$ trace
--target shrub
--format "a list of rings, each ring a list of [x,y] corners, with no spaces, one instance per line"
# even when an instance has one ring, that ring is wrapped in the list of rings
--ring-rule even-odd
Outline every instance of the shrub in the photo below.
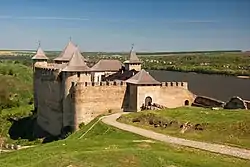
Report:
[[[83,122],[79,124],[79,129],[82,129],[85,125],[85,123]]]

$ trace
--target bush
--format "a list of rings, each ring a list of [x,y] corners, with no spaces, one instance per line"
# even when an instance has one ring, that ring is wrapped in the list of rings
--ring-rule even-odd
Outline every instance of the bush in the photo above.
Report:
[[[83,122],[79,124],[79,129],[82,129],[85,125],[85,123]]]

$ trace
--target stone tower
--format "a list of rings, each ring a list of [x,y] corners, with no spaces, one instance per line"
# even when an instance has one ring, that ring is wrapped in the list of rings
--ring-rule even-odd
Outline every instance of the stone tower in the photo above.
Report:
[[[40,45],[40,41],[39,44],[39,46],[36,53],[32,58],[33,75],[33,83],[34,99],[34,110],[37,111],[38,104],[37,95],[37,87],[38,83],[36,82],[38,82],[37,78],[38,78],[36,74],[35,68],[36,66],[39,67],[46,67],[47,65],[48,58],[45,54]]]
[[[141,71],[127,80],[126,81],[128,88],[130,96],[130,101],[128,109],[128,111],[140,111],[140,107],[143,106],[151,106],[152,102],[152,98],[158,98],[158,94],[157,93],[155,94],[151,97],[149,96],[151,91],[156,92],[157,92],[157,88],[159,89],[161,85],[161,83],[153,78],[150,74],[143,69]],[[145,100],[147,102],[144,102],[144,98]]]
[[[66,126],[73,127],[74,129],[78,128],[74,126],[77,124],[75,123],[76,119],[75,118],[78,112],[74,110],[74,107],[72,102],[71,91],[74,85],[74,83],[81,82],[91,82],[91,75],[90,68],[86,65],[84,57],[81,55],[80,50],[76,47],[70,60],[68,64],[62,71],[62,85],[64,93],[63,94],[63,127],[68,127]]]
[[[125,70],[129,71],[132,70],[140,71],[141,69],[141,65],[142,63],[137,56],[135,50],[134,52],[133,46],[132,46],[129,56],[129,60],[127,60],[124,62],[125,66]]]

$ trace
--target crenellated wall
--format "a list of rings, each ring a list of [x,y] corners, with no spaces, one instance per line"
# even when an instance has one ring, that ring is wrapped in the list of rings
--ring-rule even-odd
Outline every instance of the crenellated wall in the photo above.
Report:
[[[39,126],[46,131],[53,135],[59,135],[64,127],[69,126],[76,130],[78,129],[80,122],[88,123],[97,116],[109,110],[120,111],[140,111],[141,107],[145,102],[145,98],[149,96],[152,98],[152,102],[171,108],[174,107],[184,106],[186,100],[192,103],[195,95],[188,91],[188,86],[186,82],[164,82],[159,86],[144,86],[128,84],[122,81],[95,82],[91,82],[91,77],[90,73],[81,73],[63,72],[59,69],[55,69],[52,67],[35,67],[34,80],[34,84],[35,90],[34,94],[35,100],[35,106],[37,106],[38,116],[37,121]]]
[[[178,87],[186,89],[188,89],[188,83],[186,82],[163,82],[162,81],[161,86],[170,87]]]
[[[74,86],[73,84],[72,87],[72,92],[73,110],[75,120],[72,122],[74,125],[75,129],[77,129],[79,124],[83,122],[86,123],[90,122],[90,121],[96,117],[96,116],[108,111],[109,110],[114,110],[118,111],[122,110],[123,107],[126,100],[126,98],[124,98],[126,90],[126,84],[123,82],[106,82],[94,83],[88,82],[84,82],[82,83],[78,83]]]
[[[187,82],[164,82],[159,86],[138,86],[137,89],[137,111],[141,111],[140,110],[144,103],[145,106],[145,100],[148,96],[152,99],[152,103],[156,103],[169,108],[173,108],[183,106],[185,105],[185,101],[188,101],[188,105],[192,103],[194,101],[195,95],[191,92],[188,90],[188,86]]]

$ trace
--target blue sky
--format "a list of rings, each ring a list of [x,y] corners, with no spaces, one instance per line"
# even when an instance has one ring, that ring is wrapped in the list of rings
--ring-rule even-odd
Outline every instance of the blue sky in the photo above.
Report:
[[[135,49],[139,51],[180,51],[203,50],[214,50],[235,49],[250,50],[250,0],[143,0],[40,0],[2,0],[0,7],[0,49],[36,49],[39,39],[44,50],[62,50],[70,38],[80,47],[82,51],[126,51],[130,49],[132,43],[135,43]]]

